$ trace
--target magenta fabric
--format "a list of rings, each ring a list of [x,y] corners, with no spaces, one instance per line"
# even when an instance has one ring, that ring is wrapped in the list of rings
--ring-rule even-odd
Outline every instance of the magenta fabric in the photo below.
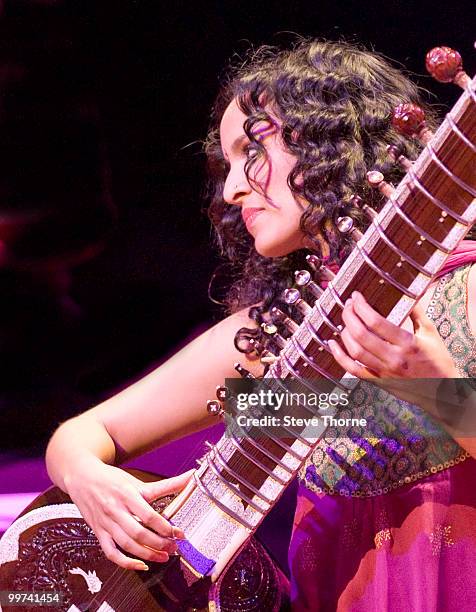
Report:
[[[455,269],[476,261],[476,241],[470,240],[463,240],[455,250],[454,252],[449,255],[443,266],[438,273],[437,277],[442,276]]]
[[[383,612],[474,612],[476,606],[476,460],[469,458],[455,466],[399,488],[388,494],[365,498],[356,498],[318,494],[300,485],[293,535],[289,552],[289,559],[292,578],[292,602],[294,611]]]

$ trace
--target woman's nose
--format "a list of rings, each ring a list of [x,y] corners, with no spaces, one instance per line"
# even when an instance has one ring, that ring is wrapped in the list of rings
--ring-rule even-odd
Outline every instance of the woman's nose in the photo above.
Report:
[[[241,205],[244,197],[251,191],[251,188],[244,172],[237,173],[230,172],[225,181],[223,192],[223,198],[228,204]]]

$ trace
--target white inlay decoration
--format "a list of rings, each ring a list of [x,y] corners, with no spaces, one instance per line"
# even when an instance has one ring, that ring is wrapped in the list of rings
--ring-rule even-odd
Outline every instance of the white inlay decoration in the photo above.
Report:
[[[18,559],[18,554],[19,538],[24,531],[37,524],[47,520],[65,518],[83,518],[78,509],[73,503],[68,504],[62,504],[50,505],[35,509],[29,512],[15,521],[7,530],[0,541],[0,565]]]
[[[98,608],[97,612],[115,612],[115,609],[110,606],[107,602],[105,602]]]
[[[96,571],[89,571],[86,573],[82,568],[76,567],[69,570],[69,573],[76,575],[81,575],[84,579],[86,581],[89,592],[93,594],[98,593],[101,589],[102,585],[102,581],[97,577]]]

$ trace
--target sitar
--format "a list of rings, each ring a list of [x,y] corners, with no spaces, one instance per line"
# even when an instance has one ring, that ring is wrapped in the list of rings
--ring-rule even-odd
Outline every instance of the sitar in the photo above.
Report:
[[[277,611],[287,606],[286,581],[253,534],[320,441],[325,429],[324,423],[309,435],[305,427],[289,427],[283,437],[264,430],[259,436],[229,430],[204,456],[184,490],[174,498],[158,500],[152,505],[187,535],[179,544],[179,553],[164,564],[152,564],[149,572],[127,571],[106,560],[94,535],[71,500],[55,487],[33,502],[8,529],[0,542],[0,591],[46,595],[41,610],[122,612],[203,610],[232,611]],[[331,276],[325,291],[318,290],[309,273],[298,272],[296,286],[286,291],[285,299],[303,312],[300,325],[284,315],[290,334],[262,380],[270,388],[287,391],[290,383],[306,390],[352,389],[352,380],[333,359],[326,343],[342,331],[342,306],[355,289],[361,292],[373,308],[396,325],[401,325],[420,297],[424,294],[450,254],[470,230],[476,219],[476,78],[472,80],[463,72],[460,54],[446,47],[438,47],[427,54],[427,67],[439,81],[454,82],[463,88],[463,93],[434,135],[426,127],[422,110],[410,104],[402,104],[392,117],[395,127],[422,141],[424,148],[416,161],[411,162],[390,147],[389,152],[407,173],[395,189],[379,173],[370,172],[368,178],[387,198],[379,214],[362,205],[371,222],[362,235],[347,216],[338,220],[339,231],[351,233],[355,241],[354,248],[336,275]],[[218,387],[218,399],[209,402],[209,412],[222,413],[224,402],[233,402],[227,387]],[[315,290],[317,300],[312,305],[303,299],[299,290],[303,285]],[[28,601],[20,606],[2,605],[5,612],[32,607]],[[311,255],[310,264],[316,266],[316,258]],[[320,412],[304,406],[312,415]],[[57,602],[50,598],[60,593]]]

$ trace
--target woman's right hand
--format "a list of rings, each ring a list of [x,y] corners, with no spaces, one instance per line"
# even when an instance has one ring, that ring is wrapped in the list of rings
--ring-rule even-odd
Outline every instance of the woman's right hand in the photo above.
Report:
[[[69,496],[78,507],[84,519],[93,530],[107,558],[123,568],[137,570],[147,570],[148,566],[142,560],[157,562],[165,562],[177,549],[176,539],[183,539],[185,536],[182,530],[172,525],[150,506],[149,502],[161,497],[181,491],[190,479],[193,470],[175,477],[149,483],[144,483],[121,469],[104,463],[97,458],[79,471],[77,465],[73,476],[65,477],[65,483]]]

